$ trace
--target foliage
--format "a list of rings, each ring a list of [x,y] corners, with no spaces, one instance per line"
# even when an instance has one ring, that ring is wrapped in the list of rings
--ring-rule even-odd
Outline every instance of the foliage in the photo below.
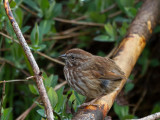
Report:
[[[67,85],[63,86],[59,89],[55,91],[54,87],[64,81],[63,71],[63,67],[38,54],[37,51],[43,52],[46,55],[57,59],[60,54],[71,48],[76,47],[82,48],[96,54],[104,56],[111,48],[109,46],[116,47],[126,34],[128,28],[136,14],[142,3],[135,0],[67,0],[69,1],[61,0],[12,0],[10,4],[13,14],[21,29],[33,53],[35,58],[43,73],[44,84],[52,106],[53,107],[55,119],[71,119],[73,114],[84,101],[85,97],[76,93]],[[2,0],[0,0],[0,33],[4,33],[7,37],[1,34],[0,39],[0,81],[4,80],[9,81],[17,79],[24,79],[33,74],[31,67],[20,45],[15,42],[17,39],[12,27],[5,12]],[[46,118],[44,107],[41,103],[36,101],[39,95],[34,79],[26,82],[18,82],[6,83],[5,94],[3,97],[3,104],[0,109],[2,113],[1,120],[11,120],[16,118],[24,111],[30,107],[32,103],[36,102],[37,107],[32,110],[25,120]],[[151,53],[147,47],[138,61],[138,64],[142,69],[140,73],[143,77],[145,75],[149,67],[155,68],[160,65],[158,58],[149,59]],[[135,118],[135,116],[130,113],[131,108],[128,106],[120,106],[114,103],[114,112],[121,120],[129,118]],[[125,87],[125,93],[126,95],[136,88],[133,82],[128,82]],[[57,18],[61,18],[69,20],[75,20],[77,23],[81,21],[81,25],[62,22],[55,19]],[[160,109],[160,105],[156,104],[152,111],[153,114]],[[88,25],[82,25],[83,22],[94,23],[92,26]],[[132,80],[137,76],[133,73],[130,78]],[[155,30],[157,34],[160,30],[159,25]],[[0,98],[2,95],[2,89],[0,89]],[[113,8],[109,9],[111,6],[115,6]],[[0,86],[4,86],[1,83]]]

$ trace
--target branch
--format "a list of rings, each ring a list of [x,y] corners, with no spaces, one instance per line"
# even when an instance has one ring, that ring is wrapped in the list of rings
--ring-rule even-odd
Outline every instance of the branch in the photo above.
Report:
[[[60,61],[57,59],[52,58],[48,56],[43,53],[37,51],[38,54],[52,61],[61,65],[64,65],[64,62]],[[28,76],[30,76],[26,71],[21,69],[17,67],[11,62],[5,59],[0,57],[0,61],[6,62],[6,63],[11,65],[11,66],[15,67],[19,70],[21,71]],[[1,35],[9,39],[11,39],[13,38],[1,32],[0,33]],[[20,44],[19,41],[18,42],[15,38],[14,41],[18,44]]]
[[[104,27],[104,24],[99,23],[87,22],[81,22],[74,20],[70,20],[59,18],[54,17],[56,18],[53,19],[60,22],[69,23],[81,25],[94,26]]]
[[[159,10],[160,8],[160,0],[146,0],[142,6],[136,17],[130,26],[130,27],[126,36],[123,40],[114,54],[113,59],[119,66],[124,72],[127,78],[129,76],[139,56],[143,50],[146,44],[146,43],[150,37],[154,28],[158,22],[158,21],[160,18]],[[109,111],[113,104],[116,97],[123,87],[126,82],[126,79],[123,79],[120,84],[118,89],[109,94],[105,96],[104,96],[94,103],[99,105],[99,107],[95,106],[88,106],[82,109],[78,110],[78,112],[74,115],[73,120],[79,119],[80,120],[84,119],[91,120],[103,120]]]
[[[15,119],[18,120],[24,120],[30,112],[30,111],[36,107],[37,105],[35,101],[34,103],[26,110],[17,118]],[[57,85],[56,85],[54,89],[55,91],[59,89],[63,86],[67,84],[67,81],[65,81],[61,83]],[[40,102],[42,101],[38,98],[36,101],[39,102]]]
[[[158,113],[155,113],[151,115],[138,119],[130,119],[133,120],[155,120],[160,119],[160,112],[156,112]]]
[[[45,107],[45,110],[47,115],[47,119],[49,120],[53,120],[54,118],[51,105],[46,92],[40,72],[40,70],[30,50],[25,40],[17,23],[15,20],[15,19],[12,13],[9,5],[8,0],[3,0],[5,9],[6,11],[6,13],[12,25],[17,37],[19,40],[20,44],[22,47],[24,51],[26,56],[32,67],[36,81],[37,87],[43,103]]]

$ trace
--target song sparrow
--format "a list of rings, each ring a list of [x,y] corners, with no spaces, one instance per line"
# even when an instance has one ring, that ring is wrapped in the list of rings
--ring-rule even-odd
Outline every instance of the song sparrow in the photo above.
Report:
[[[108,58],[104,57],[97,56],[90,54],[90,53],[80,49],[75,48],[75,49],[68,50],[66,53],[60,56],[62,58],[65,60],[65,64],[64,71],[65,78],[70,86],[76,91],[80,94],[81,94],[87,97],[88,100],[91,100],[102,96],[111,92],[116,89],[122,79],[126,77],[125,76],[123,72],[121,70],[115,63],[114,61]]]

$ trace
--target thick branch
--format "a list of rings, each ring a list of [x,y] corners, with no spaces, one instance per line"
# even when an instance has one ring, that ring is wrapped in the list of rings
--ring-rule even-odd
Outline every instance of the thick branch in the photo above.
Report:
[[[138,119],[130,119],[133,120],[155,120],[160,119],[160,112],[156,112],[158,113],[155,113],[151,115]]]
[[[159,19],[160,19],[159,8],[160,10],[160,0],[146,0],[144,4],[142,6],[136,17],[132,23],[130,27],[126,37],[123,40],[114,54],[113,59],[126,75],[127,78],[130,74],[138,58],[145,46],[147,41],[150,37],[152,33],[153,29],[156,25],[157,24]],[[92,106],[88,106],[83,109],[80,109],[74,117],[73,119],[84,120],[100,120],[104,119],[106,115],[112,106],[116,97],[120,91],[123,87],[126,82],[125,78],[124,80],[121,81],[121,82],[118,89],[115,91],[103,97],[97,101],[96,102],[99,106],[100,107]]]
[[[9,0],[4,0],[4,5],[7,15],[8,16],[11,23],[19,41],[27,57],[27,58],[31,65],[35,76],[37,87],[42,100],[45,107],[45,110],[47,115],[47,119],[49,120],[53,120],[54,118],[51,105],[46,92],[45,87],[44,87],[42,78],[40,74],[40,70],[29,48],[29,47],[26,42],[16,21],[15,20],[10,8],[8,1]]]

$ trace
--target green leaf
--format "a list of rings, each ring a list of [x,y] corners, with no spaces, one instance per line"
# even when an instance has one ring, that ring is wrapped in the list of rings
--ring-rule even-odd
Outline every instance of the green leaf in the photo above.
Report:
[[[1,117],[1,120],[8,120],[11,113],[13,109],[14,108],[9,107],[11,108],[8,108],[4,109],[2,113],[3,113]]]
[[[160,103],[156,103],[153,108],[151,114],[153,114],[160,111]]]
[[[45,34],[49,32],[51,28],[52,22],[51,20],[44,20],[40,22],[40,27],[39,25],[40,30],[40,34],[44,35]]]
[[[11,1],[10,6],[12,8],[14,8],[16,6],[16,2],[15,1]]]
[[[55,107],[58,101],[58,97],[56,92],[55,91],[52,87],[50,87],[47,93],[50,101],[53,108]]]
[[[16,21],[17,21],[20,28],[21,28],[23,20],[23,12],[21,8],[17,8],[15,12],[16,16],[15,14]]]
[[[160,25],[157,25],[154,29],[154,33],[159,33],[160,31]]]
[[[32,0],[24,0],[22,1],[34,10],[38,11],[36,12],[41,12],[41,10],[36,3],[37,2],[35,2]]]
[[[107,23],[104,27],[107,33],[110,37],[115,38],[116,34],[116,31],[113,26],[117,27],[116,26],[116,24],[114,22],[112,26],[110,23]]]
[[[48,77],[45,77],[44,83],[45,87],[52,87],[53,81],[54,83],[53,78],[53,74]]]
[[[137,13],[137,9],[132,7],[125,7],[124,9],[126,14],[130,17],[133,18],[135,17]]]
[[[160,61],[157,59],[152,59],[150,62],[150,66],[155,67],[159,66],[160,65]]]
[[[137,118],[133,115],[127,115],[125,116],[124,116],[123,120],[127,120],[135,118]]]
[[[45,10],[49,8],[49,1],[47,0],[41,0],[40,7],[42,10],[44,14],[45,12]]]
[[[125,93],[128,93],[130,91],[134,88],[134,84],[132,83],[126,83],[125,88]]]
[[[60,111],[63,106],[64,106],[66,98],[65,100],[65,98],[63,94],[64,88],[64,86],[62,87],[58,90],[57,91],[58,98],[58,102],[55,108],[56,113],[57,112],[62,112]]]
[[[40,95],[39,94],[37,87],[35,85],[29,84],[29,88],[32,93],[36,95]]]
[[[53,80],[52,88],[53,86],[54,88],[57,84],[58,79],[58,75],[54,75]]]
[[[104,35],[98,35],[100,36],[96,36],[94,39],[95,41],[104,42],[114,42],[115,40],[114,39],[109,37],[110,36]]]
[[[27,32],[31,27],[32,26],[26,26],[21,29],[21,30],[23,34]]]
[[[61,12],[62,14],[62,5],[60,3],[56,3],[54,0],[50,5],[49,10],[48,8],[48,12],[47,10],[46,12],[45,16],[46,14],[45,18],[50,19],[59,15],[60,15]]]
[[[104,23],[106,20],[106,16],[103,14],[99,14],[99,12],[90,12],[90,19],[95,22],[102,23]]]
[[[39,109],[37,110],[36,110],[38,114],[42,117],[46,118],[45,110],[43,109]]]
[[[38,51],[40,51],[46,48],[46,45],[44,44],[42,44],[38,46],[29,46],[31,50]]]
[[[127,7],[133,7],[134,3],[134,0],[116,0],[117,5],[119,6],[122,11],[124,11],[124,8]]]
[[[129,107],[127,106],[121,106],[116,103],[115,102],[113,107],[116,114],[118,115],[119,119],[123,120],[125,116],[129,115]]]
[[[10,36],[14,36],[15,35],[14,32],[13,28],[9,20],[7,18],[6,29]]]
[[[138,62],[138,64],[142,65],[141,75],[142,74],[143,76],[146,72],[149,66],[149,59],[148,59],[150,52],[149,54],[149,49],[145,48],[142,53],[143,54],[139,57]]]
[[[34,47],[38,47],[39,41],[39,28],[37,24],[37,22],[32,30],[31,35],[32,46],[33,45]]]
[[[121,25],[123,26],[119,29],[118,30],[119,33],[122,37],[125,36],[126,32],[127,34],[127,30],[129,25],[125,22]]]
[[[74,95],[75,95],[77,102],[78,100],[79,105],[83,103],[85,99],[85,97],[81,95],[74,91]]]

